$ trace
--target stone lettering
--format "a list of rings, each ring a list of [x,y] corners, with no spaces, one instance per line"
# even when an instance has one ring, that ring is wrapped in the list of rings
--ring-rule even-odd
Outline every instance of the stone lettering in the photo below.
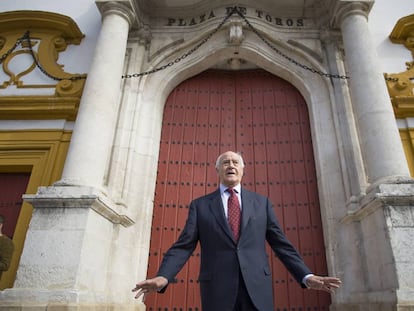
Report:
[[[168,21],[167,26],[171,26],[175,24],[176,20],[173,18],[168,18]]]
[[[261,19],[263,18],[263,11],[257,10],[256,11],[257,17]]]
[[[256,17],[274,25],[281,27],[304,27],[306,21],[302,18],[294,19],[296,18],[284,18],[273,16],[261,10],[254,10],[255,17]],[[200,24],[208,20],[217,17],[213,10],[206,14],[203,14],[197,17],[192,17],[187,19],[183,18],[173,18],[171,17],[167,19],[167,26],[178,26],[182,27],[187,26],[192,26]],[[248,8],[240,6],[236,8],[240,11],[239,12],[248,18]],[[234,7],[226,7],[225,9],[226,15],[230,14]]]
[[[212,11],[211,11],[208,17],[208,19],[214,18],[215,16],[214,12]]]

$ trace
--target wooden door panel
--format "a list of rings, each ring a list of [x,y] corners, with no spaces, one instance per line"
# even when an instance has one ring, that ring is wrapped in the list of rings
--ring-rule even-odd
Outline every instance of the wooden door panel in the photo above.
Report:
[[[14,234],[15,229],[20,212],[23,201],[22,196],[26,191],[30,176],[30,173],[0,173],[0,213],[4,216],[6,220],[3,229],[3,233],[12,238]]]
[[[184,226],[190,200],[213,191],[218,188],[218,178],[213,164],[220,153],[231,150],[242,152],[246,165],[243,185],[252,190],[268,196],[271,200],[281,225],[287,236],[298,249],[311,269],[320,275],[327,273],[320,211],[308,113],[305,101],[296,89],[286,81],[261,70],[254,70],[245,72],[207,71],[180,84],[168,97],[165,107],[161,139],[148,272],[149,278],[155,275],[163,255],[180,234]],[[177,284],[170,286],[166,293],[161,295],[151,295],[146,299],[147,310],[201,310],[198,282],[200,251],[198,246],[176,279]],[[267,247],[273,275],[275,310],[328,310],[330,302],[329,295],[300,288],[272,252]]]

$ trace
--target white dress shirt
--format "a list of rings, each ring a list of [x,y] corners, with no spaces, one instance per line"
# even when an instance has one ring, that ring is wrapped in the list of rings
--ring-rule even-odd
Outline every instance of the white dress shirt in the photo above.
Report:
[[[230,197],[230,193],[227,191],[225,191],[229,188],[235,189],[234,190],[235,192],[239,201],[240,209],[242,210],[241,191],[241,185],[239,184],[233,187],[228,187],[222,184],[220,184],[220,192],[226,218],[227,220],[228,218],[228,198]]]

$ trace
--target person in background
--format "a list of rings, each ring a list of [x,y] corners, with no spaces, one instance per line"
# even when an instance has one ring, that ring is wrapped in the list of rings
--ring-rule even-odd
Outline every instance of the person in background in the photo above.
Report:
[[[135,298],[144,297],[151,292],[164,292],[184,265],[199,243],[201,247],[201,261],[199,279],[202,307],[203,311],[274,311],[271,270],[265,248],[266,241],[284,265],[302,287],[333,293],[334,289],[340,288],[341,280],[335,277],[314,275],[306,265],[297,251],[282,232],[271,203],[267,197],[252,192],[241,186],[244,169],[244,161],[239,153],[229,151],[220,155],[215,163],[220,182],[219,188],[214,192],[196,199],[191,202],[185,227],[178,239],[166,253],[156,276],[138,283],[131,291],[136,292]]]
[[[4,216],[0,214],[0,281],[3,272],[8,270],[10,265],[14,249],[14,245],[12,240],[2,232],[5,220]]]

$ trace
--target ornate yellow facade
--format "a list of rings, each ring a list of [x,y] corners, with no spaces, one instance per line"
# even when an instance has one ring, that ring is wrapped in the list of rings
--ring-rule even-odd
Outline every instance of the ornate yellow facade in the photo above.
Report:
[[[68,17],[55,13],[36,11],[15,11],[11,12],[0,13],[0,54],[3,70],[9,79],[0,83],[0,91],[13,85],[18,89],[54,89],[54,94],[50,96],[0,96],[0,119],[60,119],[75,120],[76,114],[85,81],[86,75],[73,74],[65,72],[62,65],[58,63],[59,53],[63,51],[71,44],[79,44],[84,36],[74,21]],[[42,83],[26,82],[25,78],[36,69],[41,70],[53,83]],[[16,69],[11,65],[22,60],[27,60],[27,56],[32,59],[30,64],[23,68]]]
[[[407,70],[400,73],[385,74],[385,78],[396,118],[414,118],[414,60],[410,62],[406,62]],[[414,59],[414,15],[410,15],[400,19],[395,26],[389,37],[392,42],[398,44],[403,44],[406,48],[410,50]],[[406,155],[412,177],[414,174],[414,128],[409,127],[405,129],[400,129],[400,133]]]
[[[71,44],[79,44],[84,36],[74,21],[69,17],[54,13],[37,11],[15,11],[0,13],[0,59],[3,71],[7,77],[7,81],[0,81],[0,94],[8,88],[13,86],[17,89],[45,89],[52,95],[12,95],[0,96],[0,120],[51,120],[62,119],[70,121],[75,120],[85,81],[86,75],[72,74],[64,71],[64,66],[58,63],[59,53],[63,51]],[[38,130],[29,129],[25,130],[6,130],[0,131],[0,172],[20,172],[31,173],[26,193],[32,194],[36,193],[38,187],[50,185],[60,178],[67,152],[71,136],[71,130],[57,129]],[[32,213],[32,206],[27,203],[23,203],[13,238],[15,245],[15,251],[10,269],[3,276],[0,282],[0,290],[13,286],[19,262]],[[25,79],[36,70],[40,70],[53,82],[47,83],[29,82],[34,79]],[[25,69],[13,66],[21,60],[27,65],[27,59],[32,59]]]

